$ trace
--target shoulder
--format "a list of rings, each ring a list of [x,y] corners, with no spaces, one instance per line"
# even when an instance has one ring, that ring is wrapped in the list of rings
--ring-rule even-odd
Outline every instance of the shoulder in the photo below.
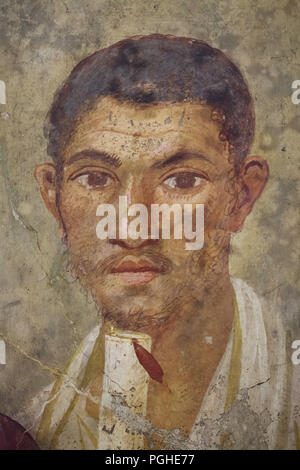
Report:
[[[241,320],[245,322],[245,326],[252,327],[256,329],[260,328],[265,331],[266,339],[271,361],[275,356],[276,358],[280,351],[281,358],[283,353],[286,353],[286,336],[284,324],[281,313],[276,305],[268,300],[265,295],[258,295],[251,286],[241,279],[231,278],[231,281],[235,292],[239,310],[241,316]]]
[[[62,375],[62,384],[61,389],[64,389],[64,384],[72,384],[71,388],[75,389],[84,371],[100,332],[100,326],[96,325],[82,341],[69,363],[66,370]],[[39,427],[45,408],[53,399],[52,395],[56,380],[54,380],[38,392],[30,401],[24,409],[17,414],[14,418],[20,422],[35,435]],[[55,396],[56,399],[57,394]]]
[[[300,403],[299,399],[300,381],[300,365],[293,365],[292,358],[293,350],[289,330],[284,320],[283,315],[279,307],[277,292],[258,295],[247,283],[240,279],[231,279],[234,288],[241,317],[247,327],[245,331],[250,337],[251,344],[259,335],[258,329],[264,329],[264,334],[260,336],[260,344],[265,341],[270,381],[269,397],[270,409],[272,413],[272,422],[270,429],[274,426],[274,442],[271,448],[292,449],[300,448]],[[251,318],[257,318],[254,323]]]

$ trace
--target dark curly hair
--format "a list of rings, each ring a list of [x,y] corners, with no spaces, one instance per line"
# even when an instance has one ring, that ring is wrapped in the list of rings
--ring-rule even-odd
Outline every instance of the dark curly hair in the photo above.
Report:
[[[231,155],[237,165],[246,157],[250,150],[254,135],[255,119],[252,99],[247,85],[240,71],[224,53],[200,40],[166,35],[153,34],[148,36],[136,36],[119,42],[96,52],[80,62],[57,91],[51,108],[47,116],[43,132],[48,141],[48,153],[55,162],[59,162],[62,150],[68,143],[78,116],[92,107],[97,99],[104,96],[111,96],[123,101],[153,104],[160,102],[200,102],[210,105],[212,110],[212,117],[221,123],[220,139],[228,142]]]

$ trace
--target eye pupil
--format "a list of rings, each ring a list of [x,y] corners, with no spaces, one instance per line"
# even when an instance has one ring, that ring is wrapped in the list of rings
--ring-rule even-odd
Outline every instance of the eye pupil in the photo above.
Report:
[[[79,184],[87,189],[91,190],[92,189],[103,188],[110,185],[111,184],[113,180],[112,179],[107,173],[103,172],[90,172],[88,173],[82,174],[77,177],[76,178]]]
[[[87,182],[89,186],[104,186],[107,184],[108,180],[108,175],[104,173],[89,173]]]
[[[195,185],[196,177],[193,173],[187,172],[182,172],[176,176],[176,187],[182,189],[193,187]]]

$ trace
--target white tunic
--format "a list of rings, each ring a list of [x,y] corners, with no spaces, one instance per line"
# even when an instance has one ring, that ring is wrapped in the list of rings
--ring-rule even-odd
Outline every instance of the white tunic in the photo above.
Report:
[[[151,351],[151,338],[145,334],[115,331],[105,336],[105,363],[99,365],[99,372],[104,369],[100,397],[100,415],[96,418],[91,409],[99,404],[88,383],[84,382],[87,367],[101,329],[97,326],[83,342],[62,379],[49,390],[43,392],[43,404],[40,396],[35,402],[35,408],[39,407],[38,417],[42,416],[37,442],[44,448],[73,449],[126,449],[131,450],[144,448],[144,437],[154,432],[162,437],[167,449],[213,449],[217,448],[254,449],[295,448],[295,432],[299,423],[299,408],[291,408],[291,393],[295,392],[300,406],[298,383],[292,384],[292,368],[286,356],[284,332],[271,311],[263,317],[260,301],[251,288],[240,279],[232,279],[237,305],[241,344],[238,354],[234,349],[234,338],[237,333],[233,328],[227,346],[204,397],[189,438],[182,437],[178,431],[157,430],[146,418],[149,376],[137,360],[132,341],[134,337],[146,350]],[[240,372],[235,393],[230,397],[231,366],[233,358],[240,363]]]

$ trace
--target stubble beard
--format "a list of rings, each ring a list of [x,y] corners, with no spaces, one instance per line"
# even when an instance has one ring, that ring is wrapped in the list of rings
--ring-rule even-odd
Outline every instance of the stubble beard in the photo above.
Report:
[[[205,298],[214,287],[216,283],[228,268],[228,262],[229,248],[228,239],[219,234],[215,234],[206,241],[206,249],[191,253],[187,260],[184,273],[180,270],[162,276],[161,285],[157,292],[150,286],[133,286],[123,287],[119,292],[109,293],[109,287],[105,287],[105,276],[100,272],[95,288],[90,282],[89,276],[82,272],[80,261],[70,257],[69,264],[69,269],[73,275],[80,283],[87,295],[91,296],[102,319],[111,323],[122,330],[137,331],[146,331],[150,328],[160,328],[179,312],[205,303]]]

